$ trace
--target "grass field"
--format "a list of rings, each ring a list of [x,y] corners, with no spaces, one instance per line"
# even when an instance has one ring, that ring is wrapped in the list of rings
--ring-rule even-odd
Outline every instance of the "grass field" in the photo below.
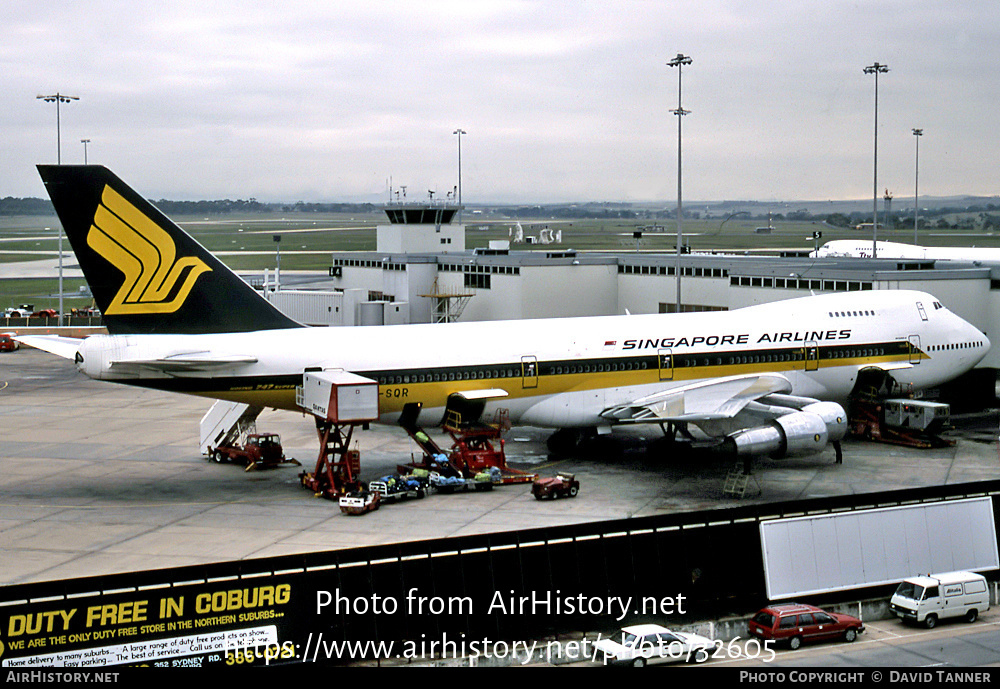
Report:
[[[281,270],[325,270],[331,265],[330,252],[375,250],[375,226],[385,220],[381,211],[366,214],[260,214],[246,217],[174,218],[180,225],[231,268],[242,271],[274,269],[276,256],[274,236],[280,234]],[[676,221],[656,221],[660,231],[649,231],[652,220],[567,220],[538,217],[519,220],[525,235],[538,235],[544,227],[563,232],[561,244],[515,244],[512,249],[529,251],[574,250],[585,251],[632,251],[673,252],[676,245]],[[782,249],[813,249],[812,232],[822,231],[822,242],[838,239],[868,238],[853,230],[829,226],[819,221],[774,221],[772,233],[756,233],[754,229],[768,222],[740,217],[727,219],[686,219],[683,226],[685,243],[694,251],[724,250],[759,251]],[[0,218],[0,309],[25,303],[34,303],[37,309],[58,307],[58,280],[5,277],[3,264],[57,257],[58,241],[56,216]],[[920,243],[931,247],[944,245],[1000,247],[1000,236],[989,233],[954,230],[921,229]],[[480,217],[467,225],[466,240],[468,249],[487,247],[491,240],[507,240],[513,221],[499,218]],[[91,305],[88,299],[75,297],[84,281],[65,279],[64,292],[65,309]],[[880,231],[879,240],[912,242],[912,230]],[[67,265],[75,263],[68,242],[64,239]],[[633,237],[636,231],[643,231],[640,239]]]

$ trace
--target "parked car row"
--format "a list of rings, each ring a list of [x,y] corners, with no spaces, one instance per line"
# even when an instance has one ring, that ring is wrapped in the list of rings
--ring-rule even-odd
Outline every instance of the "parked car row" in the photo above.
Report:
[[[17,307],[9,307],[0,311],[0,319],[9,318],[9,319],[24,318],[56,318],[59,314],[57,309],[51,308],[45,308],[36,310],[32,304],[23,304]],[[101,317],[101,310],[93,307],[84,307],[82,308],[72,308],[68,316],[94,317]]]
[[[55,317],[58,315],[55,309],[48,308],[39,310],[35,310],[33,304],[23,304],[18,307],[10,307],[0,312],[0,317],[11,318],[40,317]]]
[[[890,601],[890,611],[905,623],[918,623],[933,629],[942,618],[961,618],[971,623],[991,607],[986,577],[972,572],[950,572],[912,577],[900,583]],[[794,650],[806,643],[838,639],[850,643],[866,630],[862,619],[846,614],[829,612],[813,605],[797,603],[782,603],[766,606],[751,617],[748,623],[750,637],[759,641],[758,650],[780,644]],[[607,664],[624,664],[639,667],[656,662],[705,662],[727,649],[722,643],[703,636],[674,631],[652,624],[626,626],[610,638],[599,639],[595,644],[597,652],[593,660]]]

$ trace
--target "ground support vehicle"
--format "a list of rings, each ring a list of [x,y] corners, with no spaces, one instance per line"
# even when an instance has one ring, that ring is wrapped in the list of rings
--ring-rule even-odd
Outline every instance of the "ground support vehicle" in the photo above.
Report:
[[[296,404],[304,411],[313,415],[319,439],[320,449],[314,471],[300,474],[300,484],[322,498],[336,499],[361,489],[360,472],[360,453],[357,449],[351,450],[350,443],[355,429],[378,418],[378,386],[375,381],[339,370],[327,371],[308,371],[303,374],[302,385],[296,388]]]
[[[401,475],[397,474],[385,476],[378,480],[370,482],[368,486],[369,493],[379,493],[381,502],[393,502],[407,498],[420,499],[424,498],[426,494],[426,484],[418,478],[412,475]]]
[[[579,492],[580,484],[573,474],[558,474],[555,477],[537,478],[533,481],[532,493],[537,500],[547,499],[554,499],[560,497],[576,497]]]
[[[364,490],[357,490],[340,497],[338,503],[342,513],[353,516],[366,514],[379,508],[381,500],[381,493]]]
[[[217,446],[211,450],[210,458],[217,462],[229,462],[243,465],[248,470],[273,468],[283,464],[289,464],[300,465],[297,460],[285,458],[279,435],[264,433],[254,433],[246,436],[245,442]]]
[[[404,409],[400,424],[423,451],[422,459],[405,467],[399,467],[401,471],[419,468],[434,472],[444,477],[475,480],[486,472],[490,473],[489,483],[493,485],[524,483],[531,483],[538,475],[522,472],[507,466],[502,435],[506,427],[502,420],[492,424],[477,423],[465,424],[453,417],[441,426],[452,438],[453,443],[449,451],[442,448],[415,422],[420,410],[420,404],[413,404]],[[480,485],[486,481],[479,479]]]
[[[612,637],[602,638],[595,642],[596,653],[593,659],[604,664],[627,665],[642,667],[650,663],[665,662],[688,662],[699,663],[707,661],[711,656],[714,644],[711,639],[698,635],[673,631],[655,624],[642,624],[623,628]]]
[[[19,350],[19,343],[9,334],[4,333],[0,335],[0,352],[11,352]]]
[[[792,649],[797,649],[805,642],[819,641],[839,638],[852,643],[864,629],[864,624],[860,619],[844,614],[828,612],[814,606],[796,603],[770,605],[760,610],[753,616],[748,624],[748,630],[751,635],[765,641],[785,643]]]
[[[944,404],[907,399],[889,399],[883,400],[858,398],[851,401],[848,426],[850,435],[867,440],[918,448],[941,448],[955,445],[955,441],[939,435],[949,427],[950,407]]]
[[[429,483],[437,492],[446,494],[471,490],[492,490],[494,486],[502,483],[502,473],[496,468],[491,470],[480,472],[473,477],[467,478],[460,476],[450,476],[435,472],[430,472]]]

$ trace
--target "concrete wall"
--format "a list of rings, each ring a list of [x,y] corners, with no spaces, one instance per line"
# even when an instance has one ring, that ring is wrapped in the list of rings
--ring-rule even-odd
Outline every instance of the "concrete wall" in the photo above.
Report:
[[[618,314],[618,292],[615,278],[617,265],[567,264],[544,266],[522,266],[521,271],[522,288],[521,309],[523,318],[537,318],[612,315]]]

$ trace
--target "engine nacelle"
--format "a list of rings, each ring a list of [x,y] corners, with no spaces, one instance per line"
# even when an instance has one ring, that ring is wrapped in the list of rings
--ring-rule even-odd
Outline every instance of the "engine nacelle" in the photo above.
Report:
[[[842,406],[834,402],[817,402],[803,407],[802,412],[816,414],[821,417],[826,425],[829,438],[831,442],[842,440],[847,435],[848,427],[847,416],[846,412]]]
[[[740,457],[767,455],[777,458],[813,454],[824,450],[828,443],[841,440],[847,433],[847,416],[840,404],[829,402],[817,402],[797,411],[778,417],[768,424],[738,431],[727,436],[724,445],[732,452]]]

